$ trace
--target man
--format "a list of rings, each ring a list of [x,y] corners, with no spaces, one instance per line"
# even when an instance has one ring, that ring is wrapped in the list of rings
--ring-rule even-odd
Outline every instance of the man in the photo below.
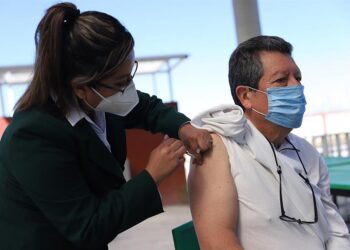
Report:
[[[308,142],[290,133],[293,128],[300,127],[305,109],[306,103],[301,82],[301,72],[291,56],[292,45],[278,37],[266,36],[258,36],[241,43],[231,56],[229,64],[229,78],[232,96],[237,105],[222,105],[204,112],[194,119],[192,123],[213,132],[213,150],[207,153],[201,166],[191,166],[189,177],[190,204],[194,223],[201,249],[225,249],[268,250],[281,249],[285,250],[306,249],[311,250],[326,249],[330,250],[350,249],[350,237],[346,226],[331,198],[328,173],[324,160]]]

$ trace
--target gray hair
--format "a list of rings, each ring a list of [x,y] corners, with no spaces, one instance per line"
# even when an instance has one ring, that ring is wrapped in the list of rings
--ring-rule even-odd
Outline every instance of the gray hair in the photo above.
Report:
[[[231,92],[231,94],[235,103],[243,108],[244,108],[236,95],[236,87],[241,85],[245,86],[249,86],[253,88],[258,89],[258,83],[263,73],[263,69],[262,64],[260,60],[260,52],[265,51],[269,51],[280,52],[284,54],[291,56],[293,47],[292,45],[281,38],[276,36],[257,36],[240,43],[239,46],[232,52],[229,62],[229,71],[228,75]]]

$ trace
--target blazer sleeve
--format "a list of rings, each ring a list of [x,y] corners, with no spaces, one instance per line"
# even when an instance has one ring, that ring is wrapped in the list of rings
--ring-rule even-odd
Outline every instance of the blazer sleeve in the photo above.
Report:
[[[114,238],[119,233],[150,217],[163,211],[158,189],[151,176],[145,171],[126,183],[118,190],[114,190],[101,197],[94,194],[90,189],[80,169],[77,147],[67,128],[66,132],[62,127],[39,120],[38,121],[15,130],[7,140],[8,146],[8,160],[12,174],[18,182],[20,187],[50,224],[57,229],[64,238],[80,247],[87,247],[91,248],[104,246]]]
[[[138,105],[126,116],[126,128],[139,128],[147,130],[153,133],[161,132],[162,133],[167,134],[171,137],[178,138],[178,131],[181,125],[191,120],[183,114],[177,111],[172,107],[166,105],[159,99],[155,96],[151,96],[145,93],[138,91],[139,101]]]
[[[330,183],[328,171],[326,164],[323,158],[319,154],[319,161],[320,179],[318,185],[322,191],[321,198],[326,212],[329,225],[330,237],[327,242],[327,249],[330,250],[346,249],[350,249],[350,237],[348,229],[336,206],[332,200],[330,189]]]

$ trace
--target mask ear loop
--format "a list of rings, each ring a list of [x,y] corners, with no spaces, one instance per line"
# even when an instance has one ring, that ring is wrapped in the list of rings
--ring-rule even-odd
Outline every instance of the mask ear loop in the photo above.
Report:
[[[248,87],[247,85],[248,89],[255,90],[256,91],[264,94],[267,95],[266,92],[259,90],[249,86]],[[265,114],[259,111],[254,108],[252,108],[253,111],[265,117],[266,117],[267,114]]]
[[[102,96],[95,88],[91,87],[90,87],[93,92],[98,95],[101,99],[106,101],[109,102],[109,100]],[[88,103],[86,99],[83,99],[84,103],[90,108],[95,111],[96,111],[96,108],[95,108],[91,105]]]
[[[95,88],[91,87],[90,87],[92,91],[96,94],[102,99],[108,102],[110,102],[110,100],[109,100],[99,93]]]
[[[95,111],[97,110],[92,106],[84,99],[83,98],[84,103],[90,108]]]
[[[252,108],[253,111],[265,117],[268,115],[261,112],[256,110],[257,109]]]

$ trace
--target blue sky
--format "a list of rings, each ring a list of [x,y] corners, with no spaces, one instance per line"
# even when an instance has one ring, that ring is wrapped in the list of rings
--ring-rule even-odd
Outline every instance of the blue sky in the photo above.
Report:
[[[229,56],[237,45],[234,23],[232,0],[113,0],[77,0],[73,1],[81,11],[94,10],[106,12],[118,18],[132,33],[136,42],[135,51],[137,56],[148,56],[184,53],[190,57],[172,71],[174,95],[180,110],[191,117],[206,108],[222,103],[232,103],[227,78],[227,67]],[[302,72],[308,102],[307,114],[326,112],[350,110],[350,47],[350,0],[258,0],[261,30],[263,35],[279,35],[294,45],[294,57]],[[0,0],[0,66],[32,64],[34,57],[34,34],[36,26],[47,8],[58,1],[44,0],[24,0],[18,1]],[[135,77],[136,88],[153,94],[152,82],[144,77]],[[159,79],[157,95],[165,101],[169,101],[169,93],[166,83]]]

